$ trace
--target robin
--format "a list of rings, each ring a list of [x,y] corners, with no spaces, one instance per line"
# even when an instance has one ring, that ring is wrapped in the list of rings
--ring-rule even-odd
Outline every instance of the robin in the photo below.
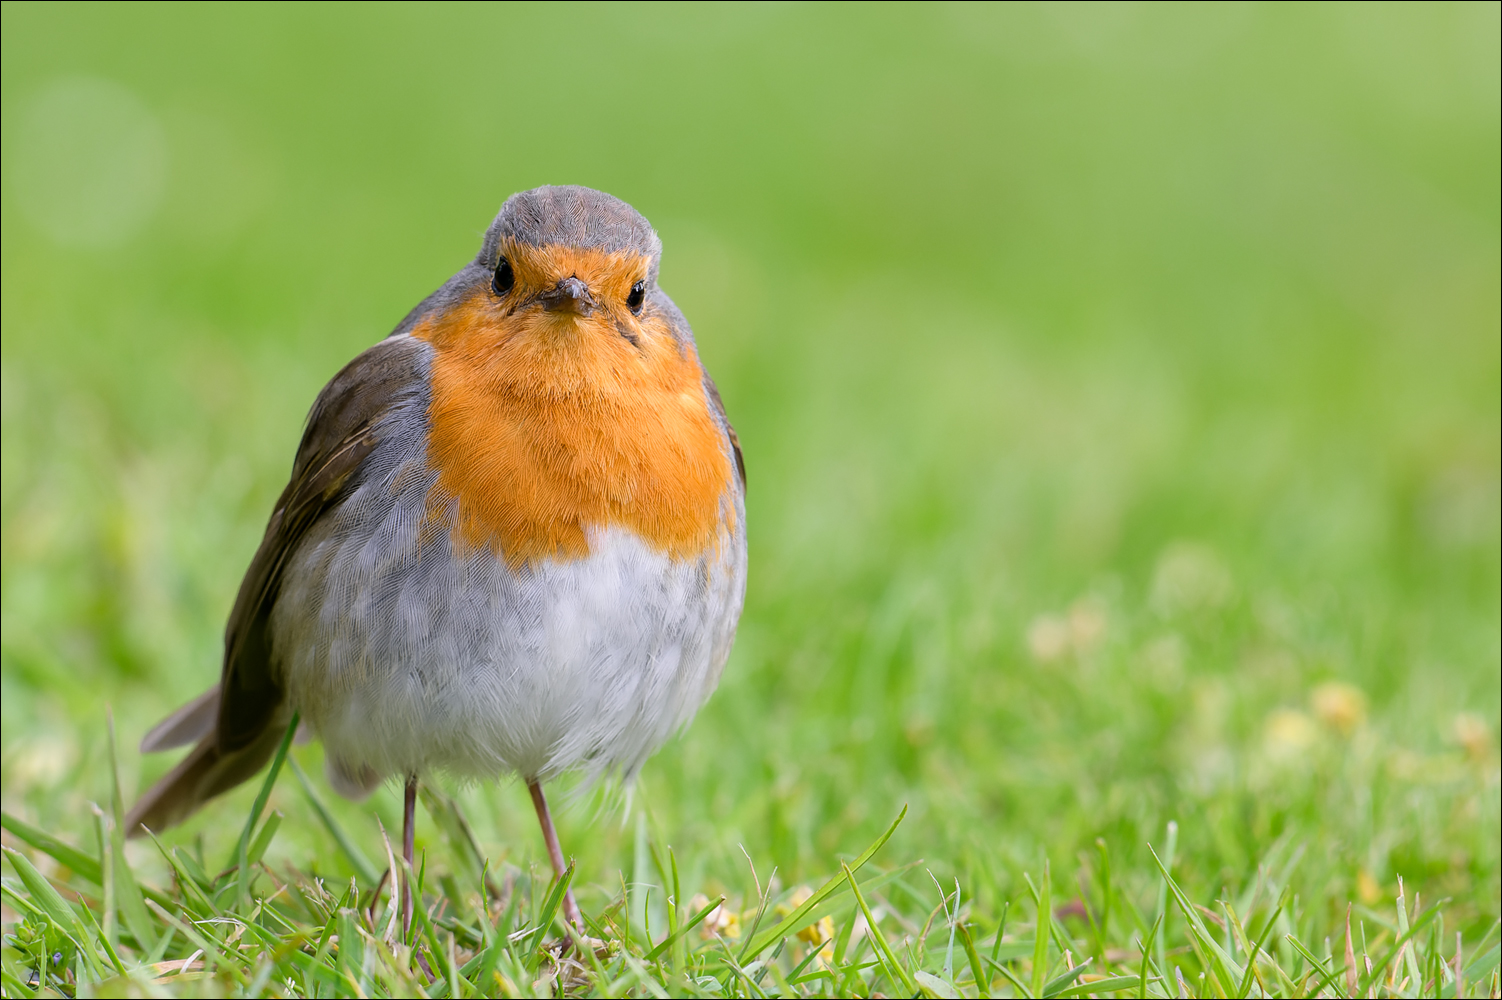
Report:
[[[742,609],[747,567],[743,457],[714,383],[699,362],[690,326],[657,281],[662,243],[645,218],[618,198],[581,186],[545,186],[509,197],[488,230],[478,256],[408,314],[391,335],[355,358],[323,389],[313,406],[291,472],[229,615],[220,682],[155,727],[142,741],[143,752],[195,744],[190,754],[141,798],[126,820],[133,833],[169,827],[266,766],[295,717],[325,744],[327,777],[341,794],[360,798],[391,777],[405,782],[403,855],[411,863],[417,783],[437,771],[468,779],[520,774],[529,788],[553,868],[561,877],[565,864],[543,791],[543,783],[569,769],[631,779],[653,751],[690,720],[718,684]],[[565,916],[583,930],[570,893]]]

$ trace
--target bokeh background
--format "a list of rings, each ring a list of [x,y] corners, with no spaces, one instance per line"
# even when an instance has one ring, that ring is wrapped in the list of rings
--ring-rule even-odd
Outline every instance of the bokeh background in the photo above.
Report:
[[[218,677],[222,621],[289,467],[306,409],[325,380],[468,259],[504,197],[540,183],[586,183],[630,200],[663,235],[662,283],[690,318],[746,449],[753,573],[740,638],[718,696],[645,770],[634,811],[704,885],[747,883],[739,845],[790,880],[826,871],[912,805],[890,855],[963,876],[984,902],[1010,897],[1046,855],[1064,872],[1101,836],[1128,877],[1150,882],[1147,847],[1176,818],[1184,878],[1212,889],[1298,857],[1294,879],[1312,905],[1385,897],[1399,874],[1483,921],[1499,909],[1499,21],[1497,4],[1351,5],[411,6],[4,5],[1,37],[3,302],[3,806],[81,842],[108,787],[106,707],[112,705],[128,792],[170,766],[133,750],[148,725]],[[604,894],[631,863],[637,825],[616,805],[585,801],[566,812],[564,839]],[[524,791],[457,790],[488,849],[513,861],[541,856]],[[271,857],[332,875],[348,871],[293,783],[274,802],[290,815]],[[243,789],[172,836],[227,850],[254,789]],[[400,817],[391,791],[338,811],[372,853]],[[317,772],[317,745],[295,751]]]

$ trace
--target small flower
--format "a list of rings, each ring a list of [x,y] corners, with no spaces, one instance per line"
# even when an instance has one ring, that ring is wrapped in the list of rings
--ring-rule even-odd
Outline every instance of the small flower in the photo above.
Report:
[[[1269,754],[1279,758],[1292,758],[1300,754],[1315,742],[1318,732],[1312,719],[1305,713],[1296,709],[1281,708],[1270,712],[1264,725],[1264,738]]]
[[[1095,601],[1083,599],[1073,604],[1066,615],[1046,614],[1036,617],[1030,625],[1027,634],[1027,645],[1034,659],[1041,663],[1055,662],[1070,654],[1087,654],[1096,648],[1105,636],[1108,623],[1105,613]]]
[[[1331,681],[1319,685],[1311,692],[1310,701],[1314,712],[1321,722],[1347,737],[1364,722],[1366,717],[1367,703],[1364,693],[1354,686],[1343,682]]]
[[[1077,653],[1088,653],[1097,647],[1104,638],[1108,623],[1105,613],[1097,603],[1087,600],[1080,600],[1072,606],[1069,613],[1069,625],[1071,645]]]
[[[1071,637],[1069,624],[1066,619],[1055,615],[1043,615],[1034,619],[1028,629],[1027,640],[1029,650],[1035,659],[1043,664],[1053,662],[1063,657],[1069,650]]]
[[[820,948],[819,957],[826,965],[833,960],[833,941],[835,930],[832,918],[826,915],[817,921],[798,930],[795,936],[800,940]],[[812,896],[812,890],[805,886],[797,886],[787,901],[776,906],[776,913],[782,917],[787,917]]]
[[[1451,733],[1453,740],[1463,748],[1469,757],[1475,760],[1482,760],[1491,748],[1491,730],[1486,721],[1476,713],[1462,712],[1457,715],[1452,724]]]
[[[699,934],[703,940],[712,940],[717,936],[738,941],[742,933],[738,915],[722,903],[701,922]],[[689,901],[689,912],[696,914],[710,903],[710,899],[705,895],[700,893],[694,895]]]

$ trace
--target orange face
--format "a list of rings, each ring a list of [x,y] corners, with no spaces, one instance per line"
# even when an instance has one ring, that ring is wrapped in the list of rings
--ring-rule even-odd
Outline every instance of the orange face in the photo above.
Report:
[[[540,558],[579,559],[589,554],[588,528],[623,526],[673,558],[693,558],[713,545],[734,506],[725,502],[734,476],[723,435],[709,407],[700,366],[691,345],[679,345],[666,320],[648,306],[633,310],[632,288],[647,277],[649,260],[636,254],[505,244],[502,250],[515,281],[503,294],[484,288],[448,312],[419,322],[411,334],[433,345],[429,456],[440,476],[429,501],[430,517],[441,519],[457,503],[452,541],[460,547],[489,547],[515,568]]]

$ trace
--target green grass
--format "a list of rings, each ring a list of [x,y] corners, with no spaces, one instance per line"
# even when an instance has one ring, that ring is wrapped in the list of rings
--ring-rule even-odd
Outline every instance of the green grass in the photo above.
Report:
[[[719,694],[647,767],[631,801],[589,795],[559,812],[579,900],[605,950],[568,973],[571,992],[786,994],[1036,993],[1069,973],[1138,978],[1118,995],[1197,993],[1453,993],[1457,946],[1466,993],[1495,994],[1502,879],[1499,275],[1499,30],[1497,5],[1338,7],[1033,6],[632,8],[193,8],[6,5],[0,15],[0,242],[0,793],[5,809],[4,994],[25,995],[33,971],[64,988],[129,975],[114,992],[406,993],[527,991],[558,964],[549,871],[523,787],[432,788],[418,817],[428,918],[410,946],[391,937],[386,843],[401,826],[398,790],[348,804],[323,783],[319,746],[294,747],[259,819],[253,781],[154,844],[117,840],[120,808],[173,762],[134,752],[145,728],[216,677],[224,616],[289,467],[303,415],[323,381],[460,265],[506,194],[543,182],[585,182],[631,200],[663,234],[663,284],[689,316],[747,450],[752,576],[741,632]],[[825,925],[791,901],[834,881]],[[889,841],[847,881],[843,871],[906,810]],[[829,957],[792,932],[810,925],[835,937]],[[725,910],[671,937],[723,894]]]

